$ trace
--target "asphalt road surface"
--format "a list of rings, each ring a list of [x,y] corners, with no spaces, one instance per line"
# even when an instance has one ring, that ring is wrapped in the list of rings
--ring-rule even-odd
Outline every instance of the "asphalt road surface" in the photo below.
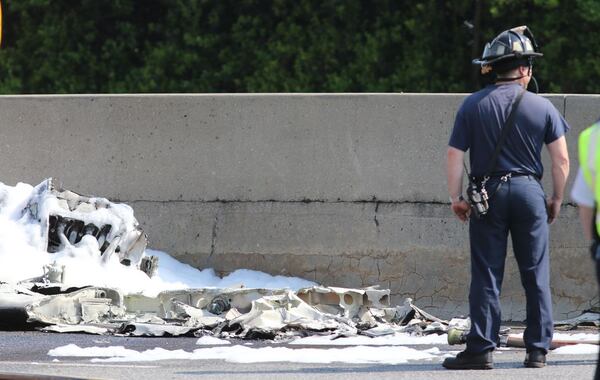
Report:
[[[218,360],[169,360],[123,363],[92,363],[89,358],[67,357],[54,358],[47,354],[50,349],[73,343],[81,347],[93,347],[121,346],[139,351],[160,347],[169,350],[181,349],[189,352],[200,347],[196,345],[197,338],[188,337],[168,338],[144,338],[103,336],[79,334],[57,334],[28,331],[24,332],[0,332],[0,379],[47,379],[64,378],[97,379],[224,379],[401,379],[494,379],[510,380],[543,379],[566,379],[570,380],[593,379],[596,362],[596,355],[565,355],[549,354],[547,367],[540,369],[523,368],[524,349],[501,350],[495,354],[495,370],[481,371],[450,371],[442,368],[440,362],[418,361],[396,365],[332,363],[328,364],[278,363],[237,364]],[[442,350],[461,350],[460,346],[436,346]],[[270,343],[256,342],[253,347],[268,346]],[[412,347],[423,350],[434,346],[420,345]],[[301,348],[295,345],[290,348]]]

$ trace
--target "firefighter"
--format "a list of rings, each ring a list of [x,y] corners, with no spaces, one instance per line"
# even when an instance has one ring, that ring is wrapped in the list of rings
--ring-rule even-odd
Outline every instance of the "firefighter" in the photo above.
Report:
[[[495,82],[466,98],[458,111],[450,138],[447,156],[447,179],[452,211],[462,221],[469,221],[469,229],[471,256],[471,280],[469,296],[471,327],[466,339],[466,349],[453,358],[447,358],[442,365],[449,369],[493,369],[492,352],[498,344],[501,314],[499,297],[503,279],[508,237],[510,233],[522,283],[525,290],[527,322],[524,337],[526,348],[525,367],[544,367],[553,333],[552,306],[549,278],[549,226],[559,215],[569,168],[569,162],[565,134],[570,127],[549,100],[525,90],[532,79],[534,59],[542,56],[529,29],[524,26],[504,31],[486,45],[481,58],[472,62],[481,66],[483,73],[495,75]],[[472,205],[462,195],[463,160],[466,151],[470,154],[471,181],[486,191],[488,211],[478,219],[471,214]],[[545,144],[548,149],[552,162],[552,195],[547,198],[540,182],[543,175],[541,151]],[[488,168],[500,136],[515,103],[514,119],[492,169]]]

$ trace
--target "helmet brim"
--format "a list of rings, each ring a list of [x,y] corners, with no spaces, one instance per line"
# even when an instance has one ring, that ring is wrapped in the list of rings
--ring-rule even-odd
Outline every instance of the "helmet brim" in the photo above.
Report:
[[[485,59],[481,58],[477,58],[472,60],[472,64],[477,65],[491,65],[498,62],[507,60],[525,58],[530,57],[534,58],[538,57],[542,57],[543,55],[542,53],[534,52],[527,52],[529,53],[509,54],[496,57],[489,57]]]

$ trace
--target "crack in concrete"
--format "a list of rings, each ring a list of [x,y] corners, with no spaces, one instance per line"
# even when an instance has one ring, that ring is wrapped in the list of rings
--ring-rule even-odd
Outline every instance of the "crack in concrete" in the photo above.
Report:
[[[209,258],[211,258],[215,252],[215,249],[217,237],[217,230],[219,219],[219,214],[220,210],[217,210],[213,223],[212,229],[211,244],[211,249],[210,253]]]

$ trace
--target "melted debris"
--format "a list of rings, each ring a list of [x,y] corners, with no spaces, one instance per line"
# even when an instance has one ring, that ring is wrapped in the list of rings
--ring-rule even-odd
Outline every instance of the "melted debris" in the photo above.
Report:
[[[141,336],[157,336],[204,335],[208,333],[225,338],[260,339],[282,339],[319,334],[334,334],[339,337],[360,334],[373,337],[401,332],[409,332],[421,334],[440,333],[446,331],[446,321],[428,319],[427,314],[412,304],[408,298],[403,305],[394,307],[389,306],[389,291],[372,287],[361,289],[338,288],[317,286],[297,291],[241,288],[225,289],[194,289],[160,292],[156,298],[139,295],[125,295],[114,289],[97,287],[61,290],[56,294],[42,294],[49,289],[61,289],[61,283],[42,283],[0,284],[0,320],[4,320],[8,313],[21,316],[21,320],[13,320],[15,324],[35,326],[43,326],[42,331]],[[2,297],[9,294],[13,297]]]

